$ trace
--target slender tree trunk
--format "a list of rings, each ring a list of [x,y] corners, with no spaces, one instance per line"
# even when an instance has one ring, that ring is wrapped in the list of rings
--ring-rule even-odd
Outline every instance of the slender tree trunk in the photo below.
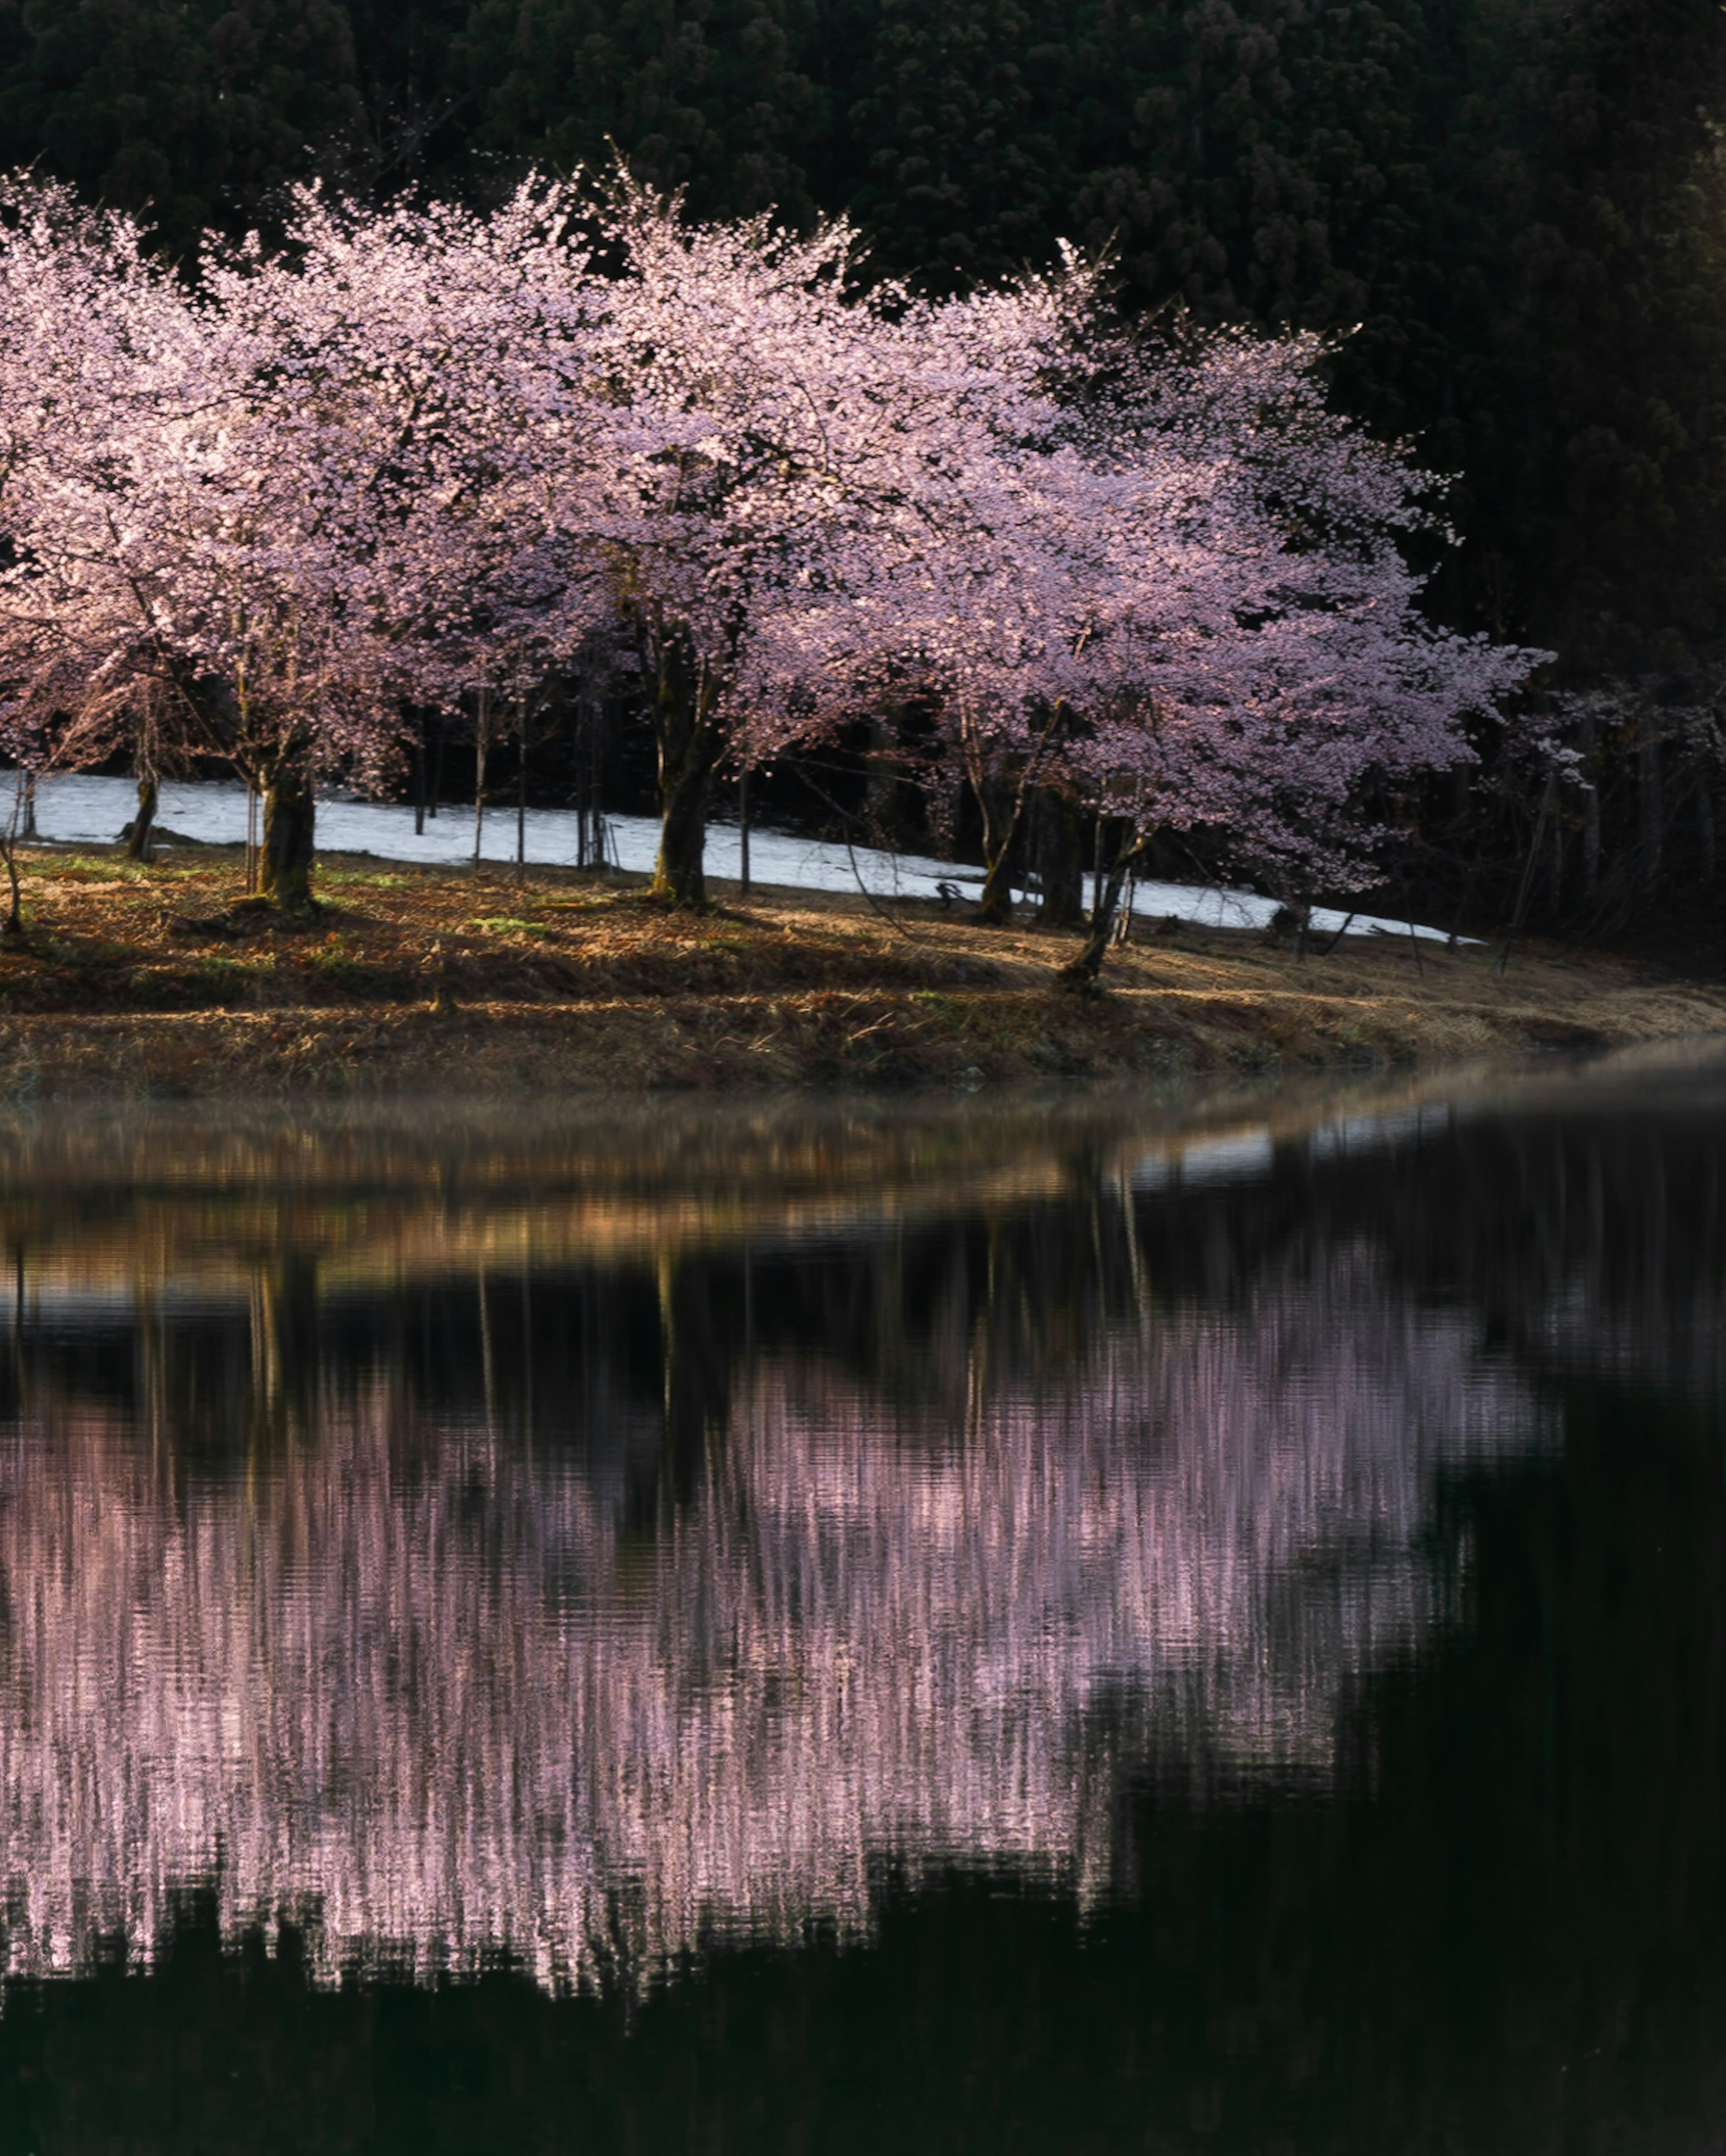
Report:
[[[526,858],[525,855],[528,755],[527,717],[525,703],[521,707],[518,732],[520,752],[520,763],[518,774],[516,869],[518,882],[525,878]]]
[[[1647,738],[1641,744],[1638,755],[1642,845],[1642,878],[1645,886],[1652,889],[1659,880],[1662,863],[1665,829],[1661,744],[1657,739]]]
[[[1591,906],[1597,895],[1601,850],[1601,821],[1596,752],[1597,730],[1595,713],[1590,709],[1584,717],[1580,745],[1583,758],[1583,778],[1587,789],[1585,799],[1582,842],[1583,880],[1585,901]]]
[[[1523,873],[1511,921],[1505,941],[1492,965],[1492,974],[1496,977],[1506,971],[1516,937],[1524,920],[1548,822],[1552,814],[1557,791],[1556,773],[1549,769],[1533,836]]]
[[[1135,869],[1128,869],[1112,930],[1112,940],[1117,945],[1126,946],[1131,940],[1137,879]],[[1295,942],[1295,954],[1297,958],[1302,953],[1306,915],[1303,909],[1301,927],[1297,929]]]
[[[740,892],[747,896],[751,891],[751,883],[749,773],[746,767],[739,776]]]
[[[0,857],[3,861],[9,884],[9,901],[3,923],[0,923],[0,935],[9,941],[22,935],[23,930],[20,879],[16,855],[16,842],[10,834],[0,834]]]
[[[445,721],[440,715],[437,721],[434,740],[430,774],[428,788],[427,811],[429,819],[436,820],[441,787],[441,775],[446,732]]]
[[[157,810],[159,787],[156,773],[147,770],[140,772],[136,780],[137,812],[127,831],[126,856],[138,862],[147,862],[151,857],[152,832]]]
[[[260,880],[263,895],[284,911],[308,911],[312,904],[311,877],[315,850],[315,793],[309,776],[297,762],[285,760],[270,773],[264,788]]]
[[[1585,800],[1583,833],[1583,856],[1585,889],[1588,900],[1592,902],[1598,892],[1601,851],[1601,818],[1599,787],[1590,783]]]
[[[1105,870],[1102,866],[1102,840],[1099,829],[1099,887],[1085,945],[1076,957],[1059,970],[1058,978],[1065,986],[1085,991],[1096,986],[1112,935],[1122,896],[1130,871],[1143,850],[1143,841],[1135,839],[1129,832]]]
[[[37,817],[36,773],[26,771],[23,778],[23,819],[20,834],[23,839],[33,840],[39,837]]]
[[[423,726],[415,742],[414,757],[414,798],[415,836],[424,835],[426,817],[426,757],[424,733]]]
[[[472,858],[472,870],[476,875],[480,865],[484,816],[485,786],[490,733],[490,706],[488,695],[483,690],[480,693],[475,740],[476,754],[475,813]]]

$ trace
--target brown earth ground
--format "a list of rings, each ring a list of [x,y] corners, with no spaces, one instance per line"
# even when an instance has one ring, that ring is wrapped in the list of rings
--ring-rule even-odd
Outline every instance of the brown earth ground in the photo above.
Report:
[[[1488,948],[1414,947],[1405,937],[1355,937],[1300,957],[1262,934],[1139,924],[1133,943],[1111,953],[1102,994],[1075,996],[1054,978],[1076,941],[1025,927],[989,931],[924,903],[717,888],[711,911],[678,915],[652,906],[634,878],[388,867],[358,857],[325,857],[315,918],[287,922],[244,896],[235,851],[184,845],[146,869],[98,848],[24,855],[25,933],[0,946],[0,1097],[15,1106],[58,1099],[518,1092],[955,1085],[1017,1080],[1252,1074],[1472,1058],[1538,1049],[1603,1047],[1726,1030],[1726,980],[1684,978],[1672,964],[1520,945],[1501,975]]]

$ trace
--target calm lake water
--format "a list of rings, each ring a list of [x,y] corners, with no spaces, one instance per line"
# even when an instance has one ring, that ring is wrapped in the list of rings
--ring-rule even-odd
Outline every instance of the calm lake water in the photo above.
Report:
[[[384,1122],[42,1119],[0,1133],[0,2150],[1204,2152],[1405,2156],[1721,2150],[1726,2130],[1726,1061],[1700,1055],[1571,1071],[1175,1102],[1145,1096],[886,1106],[403,1114]]]

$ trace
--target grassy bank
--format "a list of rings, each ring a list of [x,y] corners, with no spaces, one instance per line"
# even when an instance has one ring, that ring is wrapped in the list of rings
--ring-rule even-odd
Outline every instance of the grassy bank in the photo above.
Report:
[[[1668,966],[1525,946],[1496,978],[1487,950],[1415,949],[1405,937],[1359,938],[1300,958],[1260,933],[1140,926],[1134,943],[1111,955],[1103,995],[1076,998],[1053,980],[1074,942],[1025,927],[990,932],[927,905],[763,891],[741,901],[721,886],[711,912],[680,916],[650,906],[634,883],[543,870],[516,877],[326,860],[315,920],[285,923],[243,896],[238,861],[229,850],[185,848],[146,870],[98,850],[27,858],[25,936],[0,949],[0,1083],[13,1103],[64,1097],[506,1090],[873,1086],[1366,1066],[1547,1047],[1610,1045],[1726,1029],[1726,983],[1685,979]]]

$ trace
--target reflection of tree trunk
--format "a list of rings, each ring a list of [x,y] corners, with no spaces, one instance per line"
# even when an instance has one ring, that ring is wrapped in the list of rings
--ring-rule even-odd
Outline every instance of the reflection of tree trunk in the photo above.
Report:
[[[1070,931],[1083,925],[1083,836],[1077,806],[1071,799],[1050,788],[1039,789],[1035,809],[1037,862],[1042,897],[1038,919],[1043,927]]]
[[[287,1258],[272,1267],[260,1267],[253,1278],[251,1291],[251,1373],[254,1430],[260,1439],[279,1439],[293,1429],[310,1427],[316,1399],[318,1371],[318,1284],[316,1262],[307,1255]]]
[[[660,1262],[658,1284],[663,1366],[663,1435],[658,1499],[680,1509],[691,1502],[705,1469],[711,1433],[722,1428],[729,1408],[729,1329],[717,1320],[714,1306],[715,1270],[701,1263],[682,1263],[666,1256]]]
[[[126,855],[136,861],[147,862],[151,857],[152,837],[158,805],[158,782],[155,773],[146,769],[140,772],[136,780],[137,812],[127,830]]]
[[[310,778],[298,762],[285,758],[270,774],[265,784],[260,884],[264,895],[277,906],[289,911],[306,911],[312,906],[311,877],[315,850],[315,793]]]
[[[477,1281],[478,1309],[481,1348],[481,1371],[487,1435],[495,1436],[496,1432],[496,1373],[485,1272],[482,1265],[479,1271]]]

